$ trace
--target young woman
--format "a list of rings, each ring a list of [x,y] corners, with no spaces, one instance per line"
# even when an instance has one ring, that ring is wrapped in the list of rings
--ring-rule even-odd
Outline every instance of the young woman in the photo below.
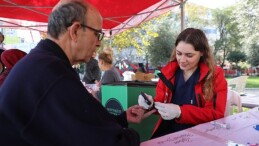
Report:
[[[188,128],[203,123],[217,119],[222,118],[225,110],[227,93],[227,83],[225,79],[223,70],[215,64],[211,50],[209,47],[208,41],[203,31],[193,28],[188,28],[180,33],[175,43],[175,49],[173,49],[172,55],[168,64],[161,70],[160,79],[156,88],[156,95],[154,99],[148,95],[149,100],[154,101],[154,105],[161,117],[154,129],[152,138],[161,136]],[[140,94],[138,103],[145,108],[151,108],[152,105],[147,105],[143,97]]]

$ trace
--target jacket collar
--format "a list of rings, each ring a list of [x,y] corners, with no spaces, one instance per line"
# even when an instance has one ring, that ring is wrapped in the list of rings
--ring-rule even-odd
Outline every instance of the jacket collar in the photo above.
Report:
[[[171,80],[175,74],[175,73],[179,67],[178,63],[176,62],[178,61],[172,61],[168,63],[162,70],[163,74],[165,75],[167,79]],[[203,62],[200,62],[199,65],[200,71],[200,75],[199,82],[205,78],[209,70],[208,66]]]
[[[46,40],[41,40],[38,45],[40,46],[44,46],[39,48],[42,49],[52,53],[56,56],[63,60],[69,64],[70,64],[70,62],[68,58],[60,46],[51,40],[49,39],[44,39]]]

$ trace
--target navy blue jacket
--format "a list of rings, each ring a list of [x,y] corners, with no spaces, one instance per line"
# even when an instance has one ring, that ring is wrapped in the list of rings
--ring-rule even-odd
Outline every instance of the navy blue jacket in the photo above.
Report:
[[[139,135],[133,130],[127,128],[126,114],[124,113],[118,117],[113,116],[107,112],[105,108],[93,97],[87,91],[80,81],[77,74],[73,69],[68,59],[65,54],[58,45],[50,40],[46,39],[41,41],[30,53],[15,65],[0,90],[0,145],[3,146],[88,146],[130,146],[139,145]]]

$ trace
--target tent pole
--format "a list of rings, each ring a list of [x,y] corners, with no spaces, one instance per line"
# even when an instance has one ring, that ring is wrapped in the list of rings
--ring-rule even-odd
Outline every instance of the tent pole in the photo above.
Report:
[[[185,4],[184,0],[181,0],[180,9],[181,7],[181,31],[183,31],[185,27],[185,20],[184,22],[185,16]]]
[[[34,44],[34,38],[32,32],[32,30],[30,30],[30,34],[33,42]]]
[[[109,44],[111,48],[112,46],[112,40],[113,38],[112,31],[111,29],[109,33],[110,37],[110,41]]]

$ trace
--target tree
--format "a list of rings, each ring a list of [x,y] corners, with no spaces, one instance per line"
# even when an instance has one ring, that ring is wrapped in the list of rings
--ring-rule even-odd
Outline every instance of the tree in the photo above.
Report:
[[[158,34],[158,37],[157,37],[150,39],[150,44],[147,48],[147,49],[149,52],[150,57],[150,61],[153,66],[162,66],[166,64],[168,62],[172,52],[176,38],[180,31],[180,19],[179,15],[171,13],[162,21],[158,21],[157,23],[156,30]]]
[[[236,63],[235,64],[238,70],[239,67],[238,66],[239,61],[240,62],[245,62],[247,57],[245,53],[238,50],[236,51],[234,51],[230,52],[228,56],[227,55],[227,60],[230,62]]]
[[[251,48],[254,42],[258,42],[259,34],[259,9],[258,0],[242,0],[240,1],[239,1],[238,5],[235,10],[233,15],[235,19],[235,20],[238,24],[238,28],[240,33],[243,37],[243,41],[248,48]]]
[[[185,12],[186,16],[185,20],[186,24],[185,23],[186,27],[190,27],[199,28],[201,29],[207,26],[208,26],[209,22],[208,20],[210,19],[209,16],[210,18],[209,12],[210,10],[206,7],[193,4],[190,4],[186,3],[186,8],[185,6],[186,10],[185,8],[186,14]]]
[[[253,45],[252,43],[252,46],[250,50],[249,59],[248,58],[249,64],[250,62],[252,66],[258,66],[259,64],[259,57],[257,56],[259,53],[259,44],[254,43]]]
[[[258,40],[259,36],[259,9],[258,0],[241,0],[243,1],[239,1],[238,5],[234,12],[234,16],[235,20],[238,24],[238,28],[241,35],[243,36],[242,41],[244,44],[244,48],[246,48],[246,51],[248,55],[249,59],[248,61],[254,66],[259,65],[259,60],[257,54],[259,53],[258,49],[259,44]]]
[[[122,49],[132,47],[136,49],[138,53],[142,55],[146,53],[147,52],[146,47],[149,46],[149,39],[152,38],[156,37],[159,35],[154,31],[154,27],[155,27],[152,20],[145,22],[140,25],[136,27],[131,28],[124,31],[123,32],[116,35],[112,38],[112,44],[111,42],[112,47],[114,47],[118,49],[118,51],[121,51]],[[166,17],[163,15],[158,18],[154,18],[157,19],[155,20],[160,19],[160,17]]]
[[[241,40],[240,42],[241,37],[238,32],[237,24],[231,16],[232,16],[234,7],[226,7],[228,8],[220,9],[216,9],[212,11],[213,18],[213,22],[216,26],[219,33],[219,37],[220,38],[216,39],[214,46],[214,50],[213,54],[218,58],[221,58],[222,60],[220,65],[223,67],[225,63],[226,57],[232,51],[236,50],[240,50],[242,47]]]
[[[152,65],[155,66],[160,66],[164,65],[169,61],[170,55],[171,55],[175,40],[176,39],[174,34],[170,28],[169,28],[167,24],[159,29],[159,37],[154,38],[150,40],[150,45],[148,48],[148,49],[150,53],[150,60]]]
[[[157,28],[158,25],[172,15],[172,12],[168,12],[158,17],[152,19],[146,22],[145,22],[138,26],[130,29],[128,29],[116,35],[112,38],[107,39],[110,41],[103,41],[106,43],[102,45],[105,46],[110,46],[117,49],[120,53],[123,49],[132,49],[136,50],[139,56],[144,56],[145,60],[146,60],[146,64],[148,64],[150,54],[148,48],[150,44],[150,39],[158,37]]]

